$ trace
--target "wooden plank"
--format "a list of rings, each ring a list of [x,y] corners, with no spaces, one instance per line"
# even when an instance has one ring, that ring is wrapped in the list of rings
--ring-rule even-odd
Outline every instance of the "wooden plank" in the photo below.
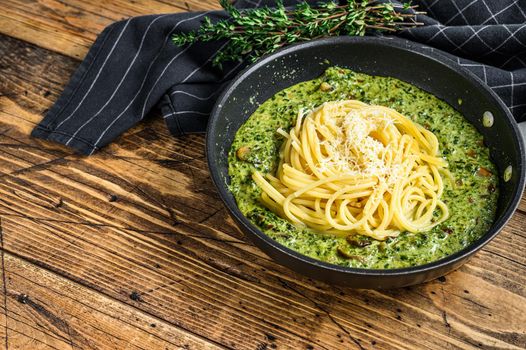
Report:
[[[200,11],[218,8],[217,2],[212,0],[193,0],[177,1],[155,0],[97,0],[93,1],[75,0],[64,1],[58,0],[12,0],[2,3],[2,10],[0,14],[0,33],[8,35],[75,58],[80,58],[84,57],[95,38],[105,27],[115,21],[134,16],[162,13],[175,13],[185,11]]]
[[[62,349],[81,348],[100,349],[104,348],[123,349],[220,349],[220,347],[170,325],[156,318],[130,308],[123,304],[10,255],[5,253],[4,268],[7,282],[5,293],[7,300],[7,322],[6,327],[8,336],[5,349]]]
[[[7,279],[5,273],[5,254],[3,248],[3,234],[1,228],[1,218],[0,221],[0,296],[0,346],[7,348],[8,337],[7,336],[7,288],[6,281]]]
[[[526,192],[525,190],[521,199],[518,209],[524,213],[525,215],[526,213]]]
[[[245,240],[226,213],[214,190],[206,169],[203,136],[172,138],[160,119],[150,121],[131,130],[101,153],[89,158],[75,156],[67,149],[29,138],[28,133],[54,99],[73,68],[70,60],[12,39],[1,38],[0,50],[10,51],[13,55],[0,55],[0,64],[11,68],[1,78],[4,97],[0,97],[0,172],[0,208],[5,250],[83,286],[96,290],[106,298],[156,317],[174,327],[178,327],[229,348],[274,348],[315,349],[354,348],[403,349],[408,347],[429,349],[494,347],[518,349],[525,343],[526,306],[525,285],[526,268],[523,252],[525,214],[517,213],[502,233],[467,265],[444,279],[419,286],[392,291],[376,292],[333,287],[304,278],[274,263]],[[46,97],[40,91],[49,91]]]

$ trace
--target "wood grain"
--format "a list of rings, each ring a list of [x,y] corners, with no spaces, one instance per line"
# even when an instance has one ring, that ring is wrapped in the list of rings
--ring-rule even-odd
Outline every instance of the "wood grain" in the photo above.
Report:
[[[7,336],[7,288],[6,279],[5,256],[5,252],[3,248],[3,233],[1,229],[1,217],[0,219],[0,276],[0,283],[2,295],[0,298],[0,346],[4,346],[7,350],[8,337]]]
[[[169,324],[107,297],[10,255],[5,253],[4,264],[6,275],[6,299],[7,333],[6,348],[17,349],[61,349],[84,348],[98,349],[102,348],[125,349],[220,349],[221,347],[174,327]]]
[[[2,6],[0,13],[0,33],[14,37],[72,57],[79,58],[84,57],[95,38],[105,27],[115,21],[138,15],[160,13],[175,13],[185,11],[199,11],[219,8],[217,2],[212,0],[190,0],[178,1],[156,0],[114,0],[110,1],[102,0],[70,0],[66,1],[58,0],[8,0],[8,6]]]
[[[228,216],[214,190],[206,168],[203,136],[172,138],[159,118],[152,118],[133,129],[93,157],[79,157],[66,148],[27,136],[61,91],[82,55],[98,30],[117,16],[153,12],[155,6],[182,7],[181,2],[137,1],[74,2],[12,0],[0,16],[15,18],[29,34],[11,34],[35,45],[7,36],[0,36],[0,215],[3,293],[0,297],[0,343],[13,348],[144,348],[311,349],[521,349],[526,347],[526,199],[505,229],[464,267],[444,278],[423,285],[391,291],[368,291],[333,287],[302,277],[276,264],[246,240]],[[76,6],[87,22],[75,22],[85,32],[66,26],[64,16]],[[48,44],[55,29],[68,40]],[[0,22],[0,32],[14,31],[12,22]],[[18,301],[21,295],[29,296],[25,304]],[[74,49],[72,43],[83,43]]]

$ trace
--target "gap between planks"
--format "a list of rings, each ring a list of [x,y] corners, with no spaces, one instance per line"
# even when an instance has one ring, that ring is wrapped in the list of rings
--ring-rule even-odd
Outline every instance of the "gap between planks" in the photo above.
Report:
[[[92,293],[96,294],[117,304],[123,305],[127,308],[133,309],[137,313],[145,315],[153,319],[157,322],[172,327],[186,335],[222,349],[229,350],[233,349],[214,340],[201,335],[162,318],[154,314],[143,309],[138,308],[131,303],[127,303],[99,290],[90,287],[80,283],[66,274],[60,272],[51,267],[46,264],[18,254],[2,248],[0,248],[2,259],[2,268],[4,268],[4,256],[11,257],[19,260],[36,268],[43,270],[56,278],[65,280],[78,287],[87,289]],[[3,284],[4,312],[6,315],[6,321],[5,328],[8,329],[7,320],[7,314],[8,312],[6,298],[7,300],[7,286],[4,280]],[[104,314],[110,317],[115,317],[99,309],[95,309],[91,306],[84,303],[78,300],[74,301],[88,308]],[[49,288],[41,284],[32,279],[30,282],[43,288]],[[128,324],[134,327],[134,325],[121,319],[120,321]],[[26,277],[20,275],[15,272],[14,274],[20,277],[26,279]],[[3,277],[5,280],[5,270],[3,270]],[[167,342],[169,341],[163,338],[158,338]],[[52,291],[55,293],[60,294],[58,291]],[[7,343],[7,331],[6,333],[6,345]],[[157,335],[150,333],[152,335],[158,337]]]

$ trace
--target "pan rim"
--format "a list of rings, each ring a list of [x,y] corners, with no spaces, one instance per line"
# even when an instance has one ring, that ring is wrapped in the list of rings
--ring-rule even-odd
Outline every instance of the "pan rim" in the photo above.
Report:
[[[243,229],[272,247],[291,258],[314,267],[330,270],[349,275],[375,277],[392,277],[416,274],[452,265],[469,257],[481,249],[497,235],[511,218],[519,205],[525,185],[526,171],[525,167],[526,161],[525,148],[517,124],[508,108],[493,90],[475,75],[449,58],[444,54],[431,47],[395,37],[357,37],[341,36],[319,39],[291,45],[261,58],[256,62],[248,66],[236,75],[218,98],[211,114],[207,129],[206,142],[206,156],[211,177],[222,201],[234,219]],[[419,55],[436,62],[461,75],[466,79],[476,88],[482,89],[495,102],[506,117],[505,121],[513,133],[515,145],[519,151],[520,157],[519,163],[520,169],[517,190],[501,217],[495,221],[490,229],[476,241],[459,251],[432,262],[409,267],[390,269],[378,269],[347,267],[329,263],[309,257],[293,250],[279,243],[268,236],[253,224],[242,214],[234,200],[229,199],[230,192],[220,175],[210,155],[216,146],[215,133],[217,121],[225,101],[240,82],[254,71],[280,57],[311,46],[333,45],[334,44],[367,44],[385,46],[407,51],[415,55]]]

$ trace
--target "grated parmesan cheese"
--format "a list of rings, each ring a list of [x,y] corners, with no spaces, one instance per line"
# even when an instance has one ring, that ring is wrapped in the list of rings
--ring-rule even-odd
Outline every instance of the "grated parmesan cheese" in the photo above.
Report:
[[[342,116],[326,115],[330,118],[326,122],[335,127],[336,133],[334,139],[327,139],[320,136],[321,141],[320,145],[325,157],[321,159],[316,170],[323,173],[330,170],[345,174],[367,177],[377,177],[380,184],[386,184],[388,188],[392,188],[396,182],[400,180],[404,167],[401,162],[387,160],[393,158],[398,145],[392,142],[384,144],[372,136],[373,132],[379,130],[383,131],[389,128],[396,129],[394,120],[384,113],[372,110],[366,114],[359,111],[352,111]]]

